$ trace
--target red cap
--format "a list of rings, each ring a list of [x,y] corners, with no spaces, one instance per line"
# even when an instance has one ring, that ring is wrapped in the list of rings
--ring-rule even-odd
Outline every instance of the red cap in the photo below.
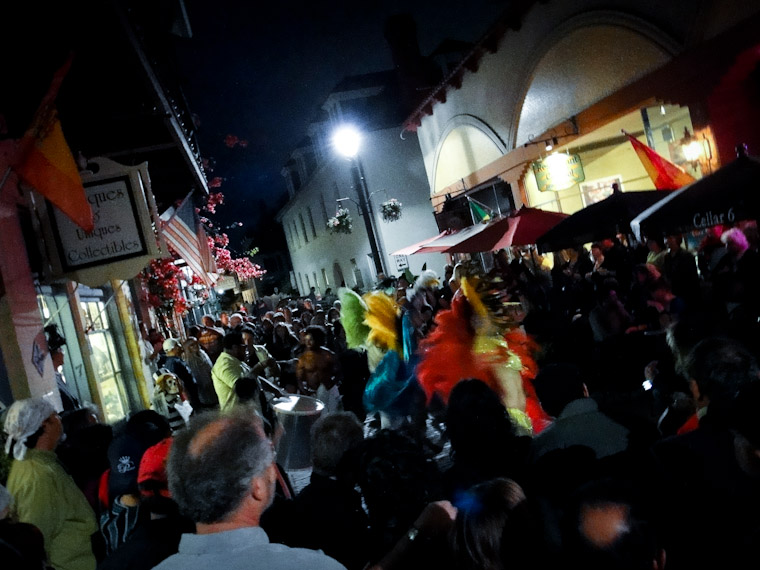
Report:
[[[171,436],[167,438],[147,449],[143,455],[140,463],[138,475],[138,483],[142,495],[151,495],[150,490],[143,488],[143,483],[152,482],[151,486],[161,495],[165,497],[171,497],[168,487],[168,482],[166,466],[172,440]]]

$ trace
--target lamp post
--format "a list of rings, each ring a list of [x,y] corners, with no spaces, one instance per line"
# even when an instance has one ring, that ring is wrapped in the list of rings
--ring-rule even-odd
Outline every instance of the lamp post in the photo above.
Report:
[[[341,155],[351,161],[352,167],[351,171],[359,200],[358,205],[361,211],[369,241],[376,274],[385,273],[384,265],[377,239],[374,223],[374,214],[359,153],[361,141],[361,135],[358,130],[350,126],[342,126],[335,131],[332,139],[335,150]]]

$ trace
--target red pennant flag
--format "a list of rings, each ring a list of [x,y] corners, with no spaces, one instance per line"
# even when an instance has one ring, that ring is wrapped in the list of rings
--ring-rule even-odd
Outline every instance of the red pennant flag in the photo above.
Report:
[[[681,168],[670,162],[650,148],[642,143],[635,137],[623,130],[622,132],[627,136],[657,190],[674,190],[691,183],[696,180]]]
[[[94,229],[93,213],[85,193],[76,163],[64,137],[55,106],[55,100],[61,84],[71,64],[71,57],[56,73],[49,89],[36,112],[32,124],[20,141],[14,169],[23,181],[32,186],[81,228],[88,232]]]

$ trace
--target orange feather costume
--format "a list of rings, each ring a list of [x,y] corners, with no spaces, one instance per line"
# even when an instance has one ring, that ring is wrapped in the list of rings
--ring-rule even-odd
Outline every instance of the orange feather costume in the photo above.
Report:
[[[428,398],[437,393],[446,403],[453,387],[462,380],[470,378],[480,379],[501,395],[504,389],[495,372],[495,367],[504,366],[519,371],[526,398],[525,414],[530,418],[533,434],[540,433],[551,421],[550,417],[542,410],[531,382],[538,372],[533,355],[538,347],[535,342],[516,326],[509,309],[511,304],[506,301],[506,292],[499,281],[469,277],[462,280],[462,286],[453,299],[451,309],[439,312],[435,319],[436,325],[431,332],[419,345],[420,360],[416,369],[417,377]]]

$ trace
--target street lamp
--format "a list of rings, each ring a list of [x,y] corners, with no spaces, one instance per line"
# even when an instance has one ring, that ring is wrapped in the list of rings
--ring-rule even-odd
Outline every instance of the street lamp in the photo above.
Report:
[[[359,153],[362,137],[360,131],[352,126],[346,125],[340,127],[334,131],[332,139],[333,146],[337,153],[351,161],[353,167],[352,173],[359,200],[359,205],[369,240],[376,274],[385,273],[383,259],[380,254],[374,223],[374,215]]]

